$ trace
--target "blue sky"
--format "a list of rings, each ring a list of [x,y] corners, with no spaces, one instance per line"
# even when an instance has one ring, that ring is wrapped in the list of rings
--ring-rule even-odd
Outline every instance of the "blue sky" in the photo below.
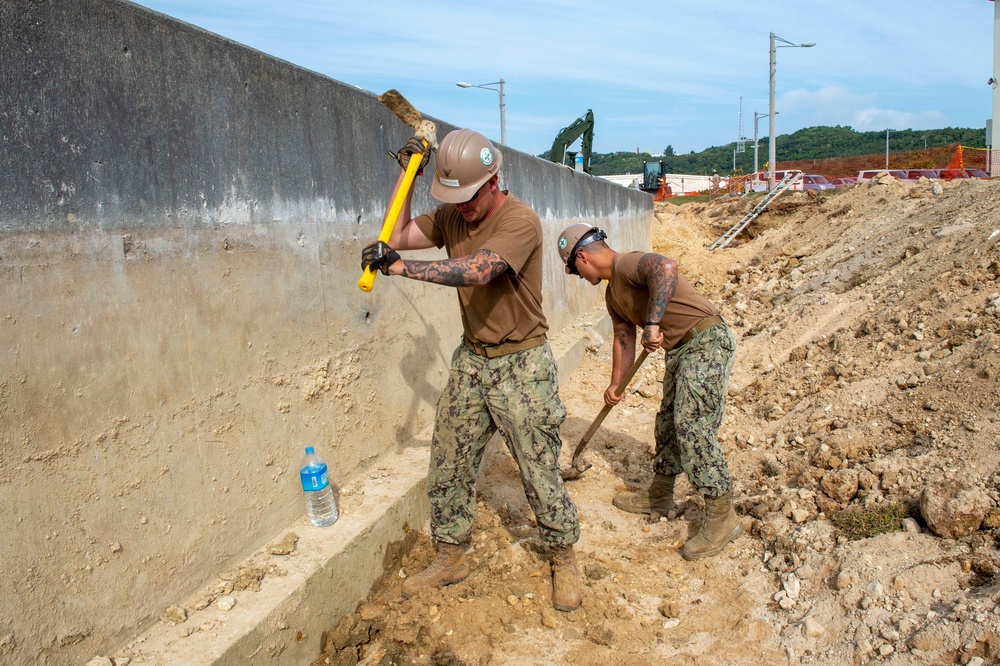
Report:
[[[744,136],[754,137],[754,113],[768,113],[769,32],[794,43],[815,42],[816,47],[776,49],[776,135],[815,125],[847,125],[859,130],[983,127],[990,116],[994,6],[986,0],[785,0],[618,3],[605,0],[509,0],[501,4],[468,0],[140,0],[144,6],[348,84],[378,93],[395,87],[423,113],[500,139],[499,94],[491,90],[457,88],[459,80],[483,85],[505,79],[507,144],[532,155],[548,150],[558,132],[592,108],[595,116],[594,152],[644,150],[657,153],[670,144],[678,153],[734,142],[739,134],[741,97]],[[767,135],[767,117],[758,120],[759,137]]]

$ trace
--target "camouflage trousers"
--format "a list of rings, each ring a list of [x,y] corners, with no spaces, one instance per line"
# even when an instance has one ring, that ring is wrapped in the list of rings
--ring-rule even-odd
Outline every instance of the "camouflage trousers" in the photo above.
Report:
[[[477,355],[461,344],[454,353],[448,383],[438,402],[428,478],[432,537],[437,541],[455,544],[467,544],[471,535],[476,503],[475,483],[486,444],[496,431],[500,431],[518,467],[527,499],[536,517],[543,542],[549,546],[570,546],[580,538],[577,511],[559,473],[558,460],[561,448],[560,427],[566,416],[566,410],[558,395],[558,378],[556,366],[549,343],[537,347],[490,359]]]
[[[684,346],[666,353],[662,403],[655,421],[655,449],[654,472],[668,475],[685,474],[694,488],[709,498],[715,499],[731,491],[731,479],[717,435],[724,411],[728,380],[735,360],[736,338],[724,322],[700,332]]]

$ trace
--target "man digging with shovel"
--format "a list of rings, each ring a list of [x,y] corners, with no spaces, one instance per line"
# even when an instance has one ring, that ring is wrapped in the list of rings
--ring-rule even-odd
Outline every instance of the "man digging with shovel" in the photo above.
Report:
[[[605,301],[613,323],[613,339],[611,381],[604,395],[607,406],[617,404],[625,397],[617,391],[636,354],[636,326],[642,329],[641,345],[649,353],[661,347],[666,350],[662,403],[655,421],[654,479],[648,489],[615,495],[613,504],[624,511],[666,516],[674,506],[673,494],[676,475],[685,473],[692,486],[704,496],[705,513],[698,533],[684,544],[682,557],[693,560],[717,555],[744,530],[732,506],[730,475],[716,435],[724,412],[727,383],[734,362],[736,339],[716,308],[678,274],[676,261],[657,254],[640,252],[618,253],[605,244],[606,233],[582,222],[568,227],[559,237],[558,248],[568,274],[577,275],[594,285],[608,279]]]
[[[464,331],[463,340],[453,354],[450,377],[437,406],[428,477],[432,536],[438,555],[427,569],[406,579],[401,589],[407,595],[461,581],[471,573],[465,558],[476,506],[475,480],[486,443],[499,428],[518,466],[528,502],[534,512],[542,539],[552,557],[552,604],[560,611],[573,611],[581,604],[581,585],[573,544],[580,538],[577,511],[559,474],[560,427],[567,413],[558,395],[557,369],[546,335],[548,328],[542,308],[542,229],[537,213],[497,185],[503,155],[485,136],[464,128],[449,133],[441,142],[435,162],[430,195],[444,203],[433,211],[411,219],[412,190],[408,191],[388,244],[380,241],[363,248],[362,268],[457,288]],[[415,137],[396,155],[404,172],[411,159],[420,159],[424,167],[431,156],[423,141]],[[402,260],[396,250],[416,250],[444,246],[449,258],[430,261]]]

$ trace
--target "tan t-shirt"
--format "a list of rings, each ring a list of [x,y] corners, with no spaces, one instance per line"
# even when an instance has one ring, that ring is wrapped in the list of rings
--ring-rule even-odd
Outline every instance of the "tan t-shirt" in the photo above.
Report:
[[[644,326],[649,298],[649,291],[644,281],[639,277],[637,267],[639,261],[646,253],[639,251],[619,253],[612,259],[612,274],[605,296],[607,307],[614,323],[625,322],[634,324],[640,328]],[[705,317],[720,313],[719,309],[695,290],[683,276],[679,274],[674,296],[669,302],[660,323],[663,339],[662,347],[668,350],[673,348],[693,325]]]
[[[457,288],[465,334],[472,341],[486,345],[520,341],[544,334],[548,329],[542,306],[542,229],[538,216],[529,206],[505,192],[506,199],[500,208],[484,221],[474,224],[467,223],[452,203],[441,205],[432,213],[418,216],[413,222],[438,247],[445,247],[449,258],[468,256],[481,249],[487,249],[502,257],[509,267],[505,273],[481,286],[461,287]]]

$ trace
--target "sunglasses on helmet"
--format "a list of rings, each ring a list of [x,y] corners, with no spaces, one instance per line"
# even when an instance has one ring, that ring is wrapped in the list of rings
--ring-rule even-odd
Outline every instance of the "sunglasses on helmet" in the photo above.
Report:
[[[608,235],[602,230],[598,229],[594,229],[583,235],[577,243],[567,260],[567,266],[571,275],[579,275],[575,265],[577,256],[580,249],[592,243],[606,239]]]

